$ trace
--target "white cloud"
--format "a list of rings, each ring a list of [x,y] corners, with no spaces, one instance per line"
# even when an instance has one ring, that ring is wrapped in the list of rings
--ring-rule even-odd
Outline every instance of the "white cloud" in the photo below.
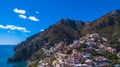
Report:
[[[23,19],[24,19],[28,18],[24,15],[21,15],[20,13],[19,17]]]
[[[39,19],[37,19],[37,18],[33,16],[30,16],[27,18],[33,21],[39,21]]]
[[[40,30],[41,32],[45,30],[43,29]]]
[[[36,11],[36,14],[39,14],[39,11]]]
[[[22,31],[23,32],[27,32],[25,33],[29,32],[31,32],[24,27],[22,27],[11,25],[7,25],[5,26],[0,24],[0,28],[2,29],[15,30]]]
[[[7,31],[9,33],[12,31]]]
[[[9,33],[16,33],[13,31],[6,31]]]
[[[16,8],[12,10],[16,13],[23,14],[27,13],[26,12],[25,10],[18,9]]]
[[[16,8],[12,10],[15,11],[13,12],[20,14],[18,16],[23,19],[27,19],[27,18],[32,21],[41,21],[39,19],[34,16],[30,16],[28,17],[25,15],[26,11],[21,9]],[[39,14],[39,11],[36,11],[36,14]]]
[[[27,37],[29,36],[26,34],[22,34],[22,36]]]

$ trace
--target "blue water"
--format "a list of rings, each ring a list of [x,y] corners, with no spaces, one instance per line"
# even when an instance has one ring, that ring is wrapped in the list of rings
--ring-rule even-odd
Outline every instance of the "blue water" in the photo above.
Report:
[[[14,50],[14,45],[0,45],[0,67],[26,67],[26,62],[21,62],[11,63],[7,64],[7,60],[9,57],[13,56],[14,53],[13,48]]]

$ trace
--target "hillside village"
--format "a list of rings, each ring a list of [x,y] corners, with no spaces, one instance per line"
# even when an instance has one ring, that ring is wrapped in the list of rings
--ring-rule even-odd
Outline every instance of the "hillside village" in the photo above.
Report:
[[[67,46],[64,42],[61,42],[57,44],[49,49],[42,48],[43,51],[46,56],[47,57],[42,60],[39,60],[37,63],[37,67],[108,67],[112,66],[119,67],[120,65],[120,52],[115,48],[109,45],[108,44],[108,39],[104,37],[108,35],[103,34],[93,33],[91,34],[87,34],[87,35],[82,37],[78,40],[74,40],[73,43]],[[32,61],[31,64],[33,63],[33,64],[36,62]]]

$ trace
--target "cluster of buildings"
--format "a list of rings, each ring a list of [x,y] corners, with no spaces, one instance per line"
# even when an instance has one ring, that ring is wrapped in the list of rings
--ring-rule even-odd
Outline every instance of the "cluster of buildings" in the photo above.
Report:
[[[65,46],[67,45],[63,43],[65,42],[60,42],[59,44],[55,44],[55,46],[50,48],[49,50],[43,48],[44,53],[49,57],[39,61],[38,67],[109,67],[111,59],[110,61],[110,59],[100,55],[94,55],[93,53],[97,52],[95,53],[100,54],[105,54],[103,53],[108,52],[112,54],[116,54],[117,57],[120,58],[120,52],[116,52],[118,51],[116,49],[105,45],[108,41],[109,40],[104,37],[96,33],[92,34],[89,34],[83,37],[82,37],[78,40],[74,40],[73,43],[68,46]],[[56,58],[53,60],[53,58],[51,63],[51,61],[51,57],[52,57]],[[119,64],[115,67],[119,66],[118,67],[120,66]],[[69,54],[66,52],[69,51]]]

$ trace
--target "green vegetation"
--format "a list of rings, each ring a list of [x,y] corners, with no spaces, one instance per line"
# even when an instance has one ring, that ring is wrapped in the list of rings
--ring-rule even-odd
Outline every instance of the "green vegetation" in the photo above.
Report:
[[[98,54],[98,52],[93,49],[91,52],[93,56],[97,56]]]
[[[34,64],[27,66],[30,67],[37,67],[37,63],[34,63]]]
[[[86,48],[87,46],[87,44],[81,44],[82,49],[83,48]]]
[[[68,50],[62,50],[61,53],[64,54],[68,54],[68,55],[72,54],[72,49]]]
[[[37,67],[37,64],[33,64],[32,67]]]
[[[38,61],[42,59],[46,58],[46,56],[42,50],[42,49],[32,55],[31,60],[34,60],[32,61],[37,60],[38,60]]]
[[[79,49],[76,50],[79,52],[83,52],[87,51],[83,48]]]
[[[52,57],[50,61],[51,61],[52,64],[56,59],[55,57],[54,57]]]
[[[118,58],[116,54],[112,54],[108,52],[105,52],[103,56],[111,60],[111,64],[120,64],[119,58]]]

